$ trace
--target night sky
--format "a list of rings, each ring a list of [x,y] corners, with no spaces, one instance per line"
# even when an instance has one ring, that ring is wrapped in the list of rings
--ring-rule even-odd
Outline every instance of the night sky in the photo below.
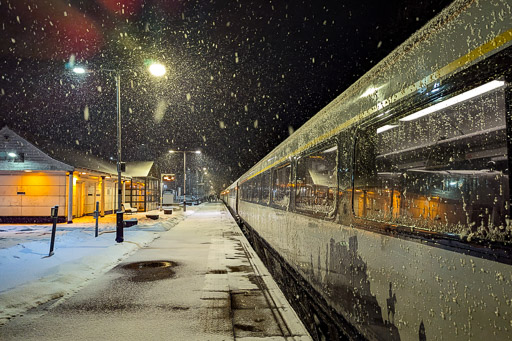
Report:
[[[156,160],[166,173],[182,167],[179,158],[169,156],[168,149],[203,150],[202,158],[195,161],[208,167],[222,186],[242,174],[452,1],[447,0],[375,1],[222,1],[132,0],[60,1],[38,0],[28,1],[0,0],[0,127],[6,125],[33,142],[68,145],[107,158],[116,158],[116,122],[115,81],[107,69],[121,69],[121,91],[123,160]],[[169,71],[163,80],[150,77],[143,66],[149,60],[157,60],[166,65]],[[66,65],[84,65],[91,72],[84,75],[73,74]]]

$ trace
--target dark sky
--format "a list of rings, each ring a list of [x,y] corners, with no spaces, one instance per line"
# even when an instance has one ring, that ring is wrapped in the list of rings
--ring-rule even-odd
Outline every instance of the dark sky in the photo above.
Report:
[[[107,157],[116,157],[116,122],[115,85],[112,75],[104,69],[122,69],[121,99],[122,111],[123,158],[127,160],[155,159],[168,168],[178,167],[166,151],[170,149],[203,149],[203,162],[216,169],[225,168],[223,181],[233,180],[249,168],[338,95],[448,4],[450,0],[372,1],[302,1],[138,0],[28,1],[0,0],[0,126],[6,125],[34,141],[50,140]],[[149,59],[159,60],[169,68],[166,79],[152,79],[142,66]],[[69,62],[84,65],[95,72],[84,75],[73,75],[65,66]]]

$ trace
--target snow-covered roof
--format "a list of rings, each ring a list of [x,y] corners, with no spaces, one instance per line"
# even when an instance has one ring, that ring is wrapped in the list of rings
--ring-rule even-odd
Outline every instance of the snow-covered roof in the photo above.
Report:
[[[57,159],[72,165],[76,168],[85,169],[98,172],[112,175],[117,174],[117,167],[116,163],[105,160],[95,156],[90,153],[75,150],[65,146],[59,146],[47,151],[51,156]]]
[[[135,161],[133,162],[127,162],[126,165],[126,174],[131,177],[146,177],[151,176],[151,170],[155,162],[151,161]]]
[[[52,157],[10,129],[5,125],[0,131],[0,153],[5,153],[0,159],[0,171],[22,171],[26,170],[39,171],[73,171],[74,168],[72,164],[60,161]],[[14,153],[16,157],[10,157],[8,153]]]
[[[0,157],[0,170],[7,171],[35,170],[46,171],[50,170],[63,171],[74,171],[78,169],[105,174],[112,175],[117,174],[117,166],[115,162],[111,162],[98,157],[89,152],[85,152],[77,150],[72,147],[64,145],[59,145],[52,141],[39,141],[33,144],[26,139],[6,126],[0,129],[0,152],[8,153],[13,152],[23,156],[23,162],[15,162],[9,159],[3,161]]]

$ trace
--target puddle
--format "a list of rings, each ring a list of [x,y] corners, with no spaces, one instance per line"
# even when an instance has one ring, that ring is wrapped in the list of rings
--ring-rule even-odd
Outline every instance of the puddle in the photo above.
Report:
[[[227,274],[227,270],[211,270],[206,274]]]
[[[236,329],[243,330],[241,331],[258,332],[262,332],[263,330],[255,326],[249,325],[239,324],[235,324],[234,327]]]
[[[129,280],[133,282],[146,282],[160,280],[169,278],[173,277],[175,273],[173,268],[179,265],[175,262],[169,261],[146,261],[144,262],[137,262],[119,265],[120,266],[115,267],[122,270],[130,274]]]
[[[238,272],[242,272],[253,273],[253,270],[251,266],[245,265],[242,265],[238,266],[227,266],[227,267],[230,271],[231,272],[235,273]]]

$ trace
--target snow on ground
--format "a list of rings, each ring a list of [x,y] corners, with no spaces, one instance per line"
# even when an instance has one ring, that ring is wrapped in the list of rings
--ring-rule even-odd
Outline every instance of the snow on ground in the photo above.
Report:
[[[125,219],[138,218],[138,225],[124,229],[124,243],[115,243],[115,214],[99,218],[99,236],[95,238],[95,222],[92,216],[74,219],[72,224],[58,224],[53,257],[48,257],[50,246],[52,224],[0,224],[0,326],[10,318],[48,301],[73,294],[93,279],[110,269],[132,253],[159,237],[160,232],[168,230],[194,211],[190,210],[185,213],[179,211],[169,215],[164,215],[158,211],[129,215],[125,213]],[[159,214],[159,220],[148,219],[145,214]]]

